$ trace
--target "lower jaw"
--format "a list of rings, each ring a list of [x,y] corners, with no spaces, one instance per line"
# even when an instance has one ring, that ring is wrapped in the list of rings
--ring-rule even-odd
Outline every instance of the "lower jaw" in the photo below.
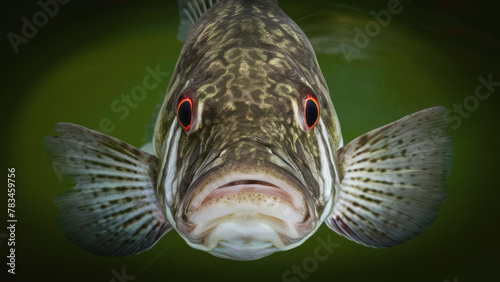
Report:
[[[249,260],[255,260],[269,255],[275,252],[285,250],[289,239],[275,231],[273,227],[261,221],[256,221],[249,220],[247,221],[235,221],[222,223],[211,229],[209,233],[202,237],[194,240],[189,240],[190,245],[198,249],[206,251],[217,257],[229,259],[246,261]]]
[[[276,252],[281,250],[275,247],[272,243],[268,242],[252,241],[220,241],[209,253],[217,257],[228,259],[244,261],[256,260],[272,254]]]
[[[214,219],[220,221],[207,228],[199,228],[196,226],[187,224],[190,228],[190,232],[184,232],[180,230],[187,243],[193,247],[210,253],[215,256],[223,258],[238,260],[253,260],[261,258],[276,252],[290,249],[299,245],[308,237],[310,232],[316,229],[315,223],[312,218],[308,218],[305,222],[299,224],[291,223],[286,223],[276,218],[259,214],[241,212],[230,215],[229,218],[221,219]]]

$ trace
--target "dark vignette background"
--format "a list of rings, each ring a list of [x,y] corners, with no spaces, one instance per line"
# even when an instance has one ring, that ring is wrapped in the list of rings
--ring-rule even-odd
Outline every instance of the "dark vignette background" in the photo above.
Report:
[[[120,281],[115,274],[124,272],[136,281],[221,280],[281,280],[283,273],[312,255],[318,245],[317,238],[330,239],[340,245],[330,257],[309,274],[307,281],[465,281],[498,280],[499,251],[498,212],[499,195],[498,172],[498,103],[500,87],[467,116],[453,133],[456,142],[454,166],[449,178],[449,194],[435,223],[419,237],[399,246],[387,249],[372,249],[357,245],[337,235],[324,226],[308,241],[296,249],[251,262],[241,262],[219,259],[191,248],[174,232],[167,233],[154,248],[139,255],[125,258],[99,257],[81,250],[67,240],[56,222],[57,209],[52,199],[72,184],[59,182],[43,152],[41,143],[44,136],[55,134],[53,127],[58,121],[69,121],[97,130],[102,119],[109,118],[115,126],[110,134],[135,146],[142,145],[145,129],[168,84],[169,75],[125,116],[110,109],[112,102],[141,83],[148,66],[172,73],[182,44],[175,39],[178,20],[177,7],[174,1],[129,1],[123,0],[83,1],[74,0],[59,7],[59,12],[15,53],[7,38],[9,31],[21,35],[22,17],[32,18],[33,14],[41,9],[35,1],[1,1],[1,97],[2,167],[6,184],[7,167],[16,167],[16,276],[6,273],[7,241],[5,237],[7,186],[0,190],[0,259],[0,277],[22,281]],[[498,6],[495,1],[440,0],[416,1],[401,0],[404,9],[363,51],[358,59],[348,63],[338,51],[317,55],[341,121],[345,141],[418,110],[437,105],[451,109],[473,95],[478,82],[477,77],[492,75],[494,81],[500,81]],[[327,39],[327,46],[338,46],[341,27],[363,26],[371,19],[368,11],[385,9],[388,1],[339,1],[359,10],[352,14],[332,1],[280,1],[280,6],[314,39]],[[352,32],[342,35],[348,39],[354,36]]]

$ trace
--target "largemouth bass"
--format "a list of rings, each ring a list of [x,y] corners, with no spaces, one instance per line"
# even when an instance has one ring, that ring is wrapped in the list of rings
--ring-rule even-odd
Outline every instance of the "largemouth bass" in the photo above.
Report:
[[[178,37],[185,41],[155,124],[153,141],[139,149],[110,136],[70,123],[58,123],[55,128],[61,135],[45,138],[50,159],[65,164],[64,174],[78,181],[74,187],[56,198],[60,224],[69,240],[89,252],[109,256],[128,256],[149,249],[167,232],[173,229],[191,246],[219,257],[240,260],[253,260],[298,246],[314,234],[323,222],[337,233],[355,242],[372,247],[388,247],[402,243],[418,235],[432,223],[445,196],[446,178],[450,169],[452,153],[446,108],[438,107],[426,109],[360,136],[344,146],[338,118],[312,46],[300,27],[281,10],[275,0],[236,0],[214,1],[179,1],[181,20]]]

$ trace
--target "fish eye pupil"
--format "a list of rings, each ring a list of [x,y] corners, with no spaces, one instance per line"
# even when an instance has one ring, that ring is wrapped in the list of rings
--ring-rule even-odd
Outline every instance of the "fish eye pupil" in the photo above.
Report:
[[[305,105],[305,111],[304,115],[306,124],[309,129],[310,129],[315,126],[319,118],[319,107],[317,102],[314,98],[310,97],[309,96],[306,100]]]
[[[177,112],[179,121],[182,127],[186,130],[190,128],[192,121],[192,101],[188,98],[183,100],[179,103]]]

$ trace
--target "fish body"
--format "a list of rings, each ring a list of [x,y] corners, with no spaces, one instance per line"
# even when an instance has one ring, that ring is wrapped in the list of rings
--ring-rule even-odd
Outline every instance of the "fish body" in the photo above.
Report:
[[[74,188],[55,198],[60,211],[60,224],[70,240],[88,251],[102,255],[131,255],[148,249],[169,230],[175,229],[190,246],[220,257],[239,260],[253,260],[298,246],[313,234],[324,222],[337,233],[359,243],[374,247],[387,247],[402,243],[420,234],[434,219],[445,194],[443,189],[452,156],[446,109],[438,107],[421,111],[359,137],[343,147],[339,121],[312,46],[304,32],[271,0],[239,0],[213,1],[179,1],[181,18],[180,35],[185,41],[157,119],[152,142],[150,152],[137,149],[115,138],[70,123],[60,123],[55,127],[62,135],[45,138],[50,159],[67,162],[66,175],[79,181]]]

